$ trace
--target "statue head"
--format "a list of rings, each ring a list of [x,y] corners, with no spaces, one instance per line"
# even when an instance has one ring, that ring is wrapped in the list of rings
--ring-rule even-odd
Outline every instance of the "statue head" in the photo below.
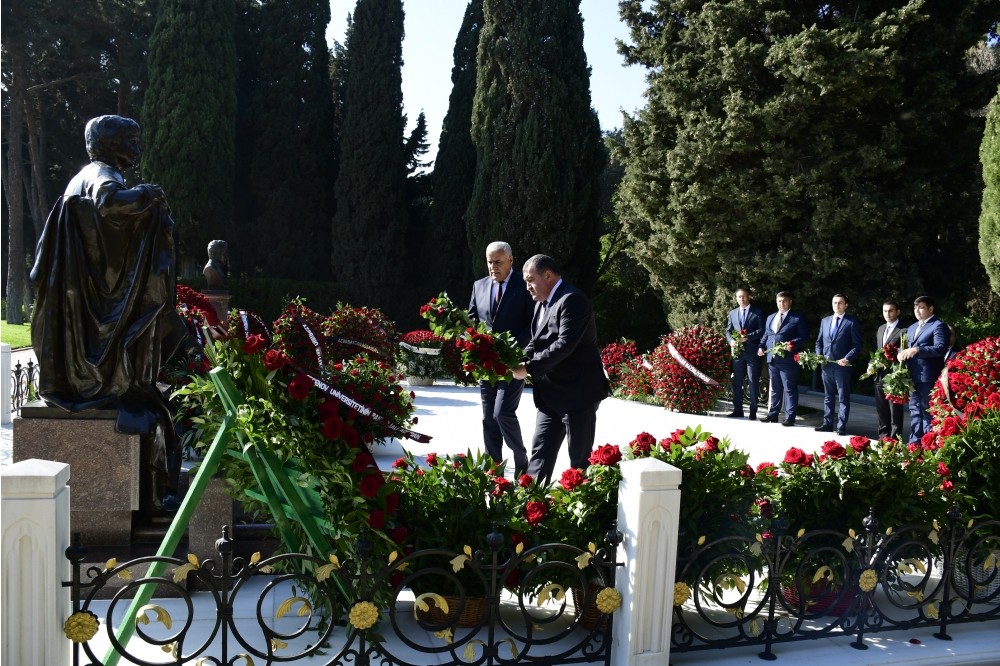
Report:
[[[223,240],[213,240],[209,242],[207,250],[209,259],[216,261],[223,265],[228,265],[228,243]]]
[[[138,161],[141,153],[140,144],[140,127],[136,121],[116,115],[105,115],[91,119],[87,124],[85,130],[85,139],[88,154],[92,160],[100,160],[120,170],[134,166]]]

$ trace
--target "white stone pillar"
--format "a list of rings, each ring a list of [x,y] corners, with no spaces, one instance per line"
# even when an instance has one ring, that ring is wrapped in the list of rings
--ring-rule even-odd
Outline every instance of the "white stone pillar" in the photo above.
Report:
[[[622,605],[614,620],[611,663],[617,666],[661,666],[669,663],[673,592],[679,523],[681,470],[656,459],[644,458],[620,463],[623,476],[619,491],[618,526],[624,538],[619,550],[619,560],[625,562],[616,579],[616,587],[623,596]]]
[[[12,419],[12,376],[11,349],[9,344],[0,344],[0,377],[2,377],[2,395],[0,395],[0,423],[5,424],[10,423]]]
[[[64,552],[69,545],[69,464],[32,459],[16,463],[0,471],[0,556],[2,560],[0,599],[2,623],[0,663],[21,666],[65,666],[71,663],[71,644],[63,632],[63,624],[71,611],[70,591],[61,582],[70,580],[70,566]]]

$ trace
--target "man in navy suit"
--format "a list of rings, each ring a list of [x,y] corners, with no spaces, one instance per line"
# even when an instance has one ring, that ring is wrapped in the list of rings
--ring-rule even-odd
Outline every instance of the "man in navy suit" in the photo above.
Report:
[[[525,350],[526,361],[514,371],[514,376],[521,379],[530,374],[533,385],[533,398],[537,409],[536,426],[527,473],[543,484],[551,479],[557,456],[564,437],[568,440],[570,466],[582,469],[587,467],[595,437],[596,413],[601,401],[609,395],[609,387],[597,341],[596,326],[591,306],[583,292],[563,281],[557,264],[550,256],[536,254],[523,265],[523,277],[529,293],[536,303],[532,325],[533,335]]]
[[[521,277],[513,268],[513,255],[509,243],[496,241],[486,247],[486,258],[489,275],[474,283],[468,312],[473,320],[484,323],[494,332],[509,332],[523,348],[530,338],[530,326],[534,305]],[[496,463],[503,461],[503,445],[505,440],[513,455],[515,478],[525,471],[527,466],[527,454],[516,412],[524,386],[523,378],[494,383],[480,382],[481,401],[483,409],[483,432],[486,451]]]
[[[903,434],[903,428],[902,405],[888,401],[885,396],[882,383],[889,371],[882,371],[876,374],[874,382],[874,391],[875,405],[878,416],[879,428],[878,434],[880,438],[888,437],[896,439]],[[882,312],[885,323],[878,328],[875,344],[877,348],[882,348],[889,344],[895,345],[898,350],[901,346],[901,339],[905,329],[900,320],[900,308],[894,300],[886,300],[882,307]]]
[[[919,442],[924,434],[931,430],[931,415],[929,411],[930,393],[944,366],[944,358],[948,348],[949,338],[949,331],[946,324],[934,315],[935,303],[933,299],[927,296],[920,296],[914,300],[914,316],[918,320],[907,329],[907,348],[899,352],[898,359],[905,362],[910,372],[915,388],[911,391],[909,405],[911,418],[910,443]]]
[[[822,319],[818,338],[815,347],[815,352],[827,358],[828,362],[822,366],[822,375],[824,390],[824,401],[823,424],[814,430],[821,432],[834,432],[834,404],[836,400],[839,404],[836,425],[836,433],[842,436],[846,434],[846,426],[850,412],[851,362],[861,352],[862,344],[860,324],[856,318],[847,313],[849,302],[844,294],[835,294],[831,302],[833,314]]]
[[[726,337],[733,350],[733,360],[732,389],[734,410],[727,417],[732,418],[743,418],[743,394],[745,381],[749,379],[750,392],[749,407],[749,420],[755,420],[758,402],[761,365],[760,357],[756,354],[764,329],[764,315],[760,308],[751,304],[752,296],[749,288],[741,287],[736,291],[735,296],[738,307],[729,312],[726,327]],[[735,347],[737,340],[742,340],[743,350],[737,354]]]
[[[769,367],[770,381],[770,403],[767,416],[761,419],[760,422],[777,423],[783,398],[786,417],[782,422],[782,426],[794,426],[798,402],[798,375],[799,367],[794,358],[795,353],[805,348],[809,335],[809,330],[804,316],[799,311],[792,311],[793,296],[791,292],[781,291],[776,296],[778,311],[769,316],[757,352],[759,356],[766,356]],[[777,343],[791,343],[791,349],[782,355],[770,351]]]

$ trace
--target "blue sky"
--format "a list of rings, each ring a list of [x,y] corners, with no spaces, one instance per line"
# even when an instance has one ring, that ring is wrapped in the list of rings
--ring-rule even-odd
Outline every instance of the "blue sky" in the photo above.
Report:
[[[422,109],[428,120],[428,138],[431,144],[430,158],[436,151],[441,125],[447,111],[454,46],[468,0],[404,0],[405,26],[402,79],[404,107],[410,127]],[[644,69],[637,67],[626,67],[616,50],[615,38],[627,39],[627,28],[618,17],[616,0],[581,0],[581,13],[584,19],[584,45],[592,71],[591,82],[592,104],[598,114],[601,126],[606,130],[622,126],[621,109],[631,113],[644,106]],[[355,0],[331,0],[331,23],[327,31],[327,39],[342,41],[347,17],[354,10]]]

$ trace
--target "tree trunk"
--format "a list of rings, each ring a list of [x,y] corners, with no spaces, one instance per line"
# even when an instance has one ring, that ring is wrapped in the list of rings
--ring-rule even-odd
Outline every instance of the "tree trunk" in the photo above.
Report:
[[[12,50],[9,55],[10,78],[7,139],[8,148],[3,171],[3,185],[8,205],[8,214],[7,218],[9,245],[8,258],[6,318],[9,324],[25,324],[24,295],[27,288],[27,276],[23,238],[23,206],[24,188],[22,166],[22,145],[26,74],[23,55]]]

